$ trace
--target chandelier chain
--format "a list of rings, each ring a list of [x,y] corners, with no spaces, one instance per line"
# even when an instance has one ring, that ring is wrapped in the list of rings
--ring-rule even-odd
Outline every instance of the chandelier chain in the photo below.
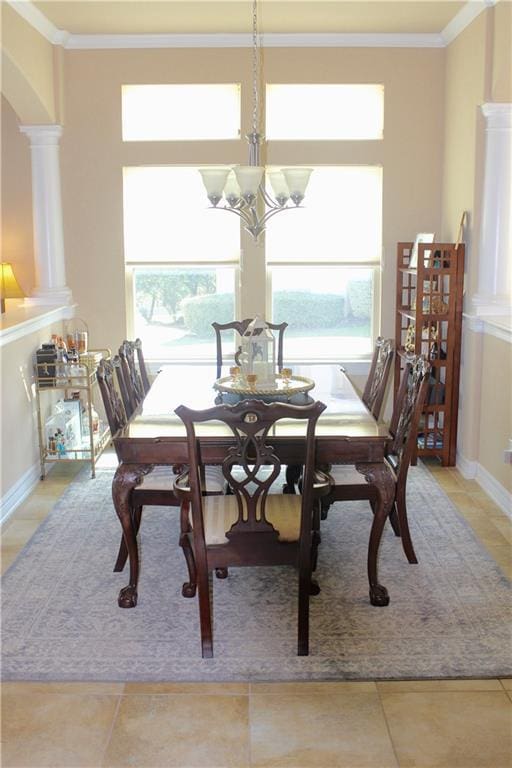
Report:
[[[252,54],[252,69],[253,105],[252,126],[254,135],[258,132],[259,107],[258,86],[258,78],[259,74],[258,67],[258,50],[257,27],[257,0],[253,0],[252,34],[252,43],[253,49]]]

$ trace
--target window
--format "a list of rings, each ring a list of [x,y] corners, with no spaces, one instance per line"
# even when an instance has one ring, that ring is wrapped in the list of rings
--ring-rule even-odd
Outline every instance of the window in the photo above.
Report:
[[[383,138],[384,94],[382,85],[353,84],[268,84],[266,90],[266,135],[269,140],[378,140]]]
[[[359,357],[370,354],[373,342],[376,304],[378,296],[377,284],[382,246],[382,168],[370,166],[315,168],[309,184],[304,208],[275,217],[269,224],[266,239],[266,250],[269,267],[272,297],[272,316],[275,322],[287,321],[287,354],[290,359],[340,359],[342,348],[344,356]]]
[[[122,141],[150,141],[238,139],[240,135],[240,84],[160,84],[156,85],[122,85]]]
[[[133,336],[142,338],[145,351],[150,359],[189,360],[215,357],[215,338],[211,326],[212,318],[223,323],[235,318],[235,293],[240,247],[239,223],[234,217],[207,209],[201,176],[195,167],[129,167],[124,169],[124,236]]]

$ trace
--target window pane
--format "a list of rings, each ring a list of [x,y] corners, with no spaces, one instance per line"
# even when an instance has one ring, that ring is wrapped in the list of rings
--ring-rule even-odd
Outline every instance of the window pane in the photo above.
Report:
[[[266,245],[268,263],[279,261],[380,261],[382,248],[382,168],[371,166],[316,167],[311,176],[302,208],[277,215],[270,220],[267,227]]]
[[[134,333],[142,340],[145,354],[151,359],[167,360],[184,360],[215,359],[215,335],[210,322],[231,322],[234,318],[234,298],[235,270],[231,268],[188,268],[180,269],[135,267],[133,271],[134,301]]]
[[[296,267],[292,270],[285,267],[275,267],[271,269],[272,283],[272,322],[288,322],[289,326],[286,330],[284,355],[286,362],[296,360],[341,360],[342,356],[360,357],[371,354],[374,270],[345,267]]]
[[[270,140],[356,140],[383,139],[384,89],[382,85],[296,84],[266,84],[266,137]]]
[[[124,203],[124,241],[126,262],[238,261],[240,250],[240,229],[238,217],[210,208],[201,177],[197,169],[188,167],[133,167],[123,169]]]
[[[152,141],[238,139],[240,135],[240,84],[186,84],[122,85],[122,137],[124,141]]]

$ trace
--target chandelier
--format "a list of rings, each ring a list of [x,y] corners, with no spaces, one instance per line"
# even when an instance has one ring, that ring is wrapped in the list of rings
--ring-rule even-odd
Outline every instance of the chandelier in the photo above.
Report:
[[[259,128],[260,119],[258,86],[259,58],[257,27],[257,1],[253,0],[252,31],[252,93],[253,99],[252,132],[246,136],[249,146],[249,165],[245,166],[203,168],[199,169],[212,208],[234,212],[242,219],[244,227],[253,237],[255,242],[265,229],[268,220],[281,211],[288,210],[294,206],[299,207],[303,199],[312,169],[295,167],[272,171],[267,174],[274,194],[273,199],[265,188],[265,167],[260,165],[260,149],[262,138]]]

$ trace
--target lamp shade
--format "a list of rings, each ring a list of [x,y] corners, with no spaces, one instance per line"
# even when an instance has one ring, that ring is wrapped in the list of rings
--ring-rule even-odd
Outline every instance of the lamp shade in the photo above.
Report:
[[[224,188],[230,169],[229,167],[219,167],[215,168],[199,168],[208,197],[214,206],[222,197]]]
[[[284,204],[290,196],[290,194],[286,180],[282,171],[269,171],[268,177],[276,198],[280,204]]]
[[[292,199],[295,197],[304,197],[308,182],[313,169],[309,168],[292,168],[288,169],[283,169],[283,174],[286,180]]]
[[[251,196],[256,197],[263,174],[263,167],[255,166],[238,166],[234,168],[236,177],[238,183],[243,197]]]
[[[5,310],[5,299],[18,298],[23,298],[25,295],[23,291],[20,287],[14,275],[11,263],[5,262],[0,262],[0,288],[1,310],[3,313]]]

